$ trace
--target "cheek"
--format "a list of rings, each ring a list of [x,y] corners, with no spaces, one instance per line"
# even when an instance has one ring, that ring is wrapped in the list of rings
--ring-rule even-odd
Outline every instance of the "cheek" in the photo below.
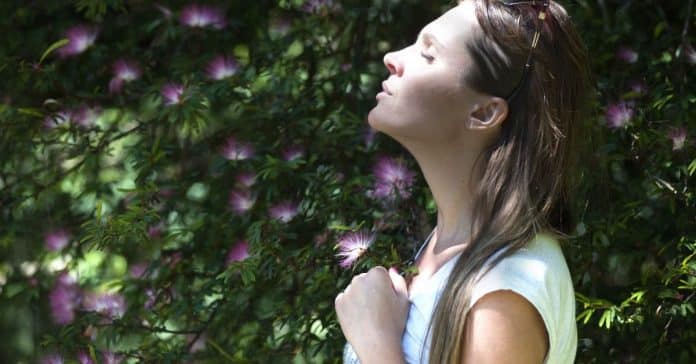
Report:
[[[421,118],[436,119],[449,119],[454,113],[459,114],[458,110],[462,108],[462,95],[447,84],[447,81],[429,79],[422,82],[414,82],[410,84],[408,89],[402,94],[403,98],[399,100],[401,105],[413,115]]]

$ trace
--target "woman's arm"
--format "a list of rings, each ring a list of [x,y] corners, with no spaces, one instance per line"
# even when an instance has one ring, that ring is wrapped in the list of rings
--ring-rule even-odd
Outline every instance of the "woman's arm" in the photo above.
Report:
[[[463,340],[464,356],[461,364],[486,364],[490,363],[503,364],[507,363],[524,364],[541,364],[544,360],[549,347],[547,333],[543,320],[533,305],[522,296],[510,290],[498,290],[487,294],[479,299],[470,310],[467,317],[466,334]]]

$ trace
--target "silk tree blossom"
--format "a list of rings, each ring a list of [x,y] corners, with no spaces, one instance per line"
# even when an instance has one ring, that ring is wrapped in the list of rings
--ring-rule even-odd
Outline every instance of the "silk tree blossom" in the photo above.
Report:
[[[257,176],[254,172],[243,172],[239,174],[238,174],[235,179],[237,184],[243,187],[248,188],[254,185],[256,180]]]
[[[210,26],[216,29],[221,29],[226,26],[226,22],[223,11],[219,8],[207,5],[192,4],[183,8],[180,15],[180,22],[185,25],[191,27],[199,27],[201,28]]]
[[[243,261],[249,257],[249,243],[245,240],[240,240],[228,250],[226,257],[225,264],[227,266],[234,262]]]
[[[117,93],[121,91],[124,84],[139,79],[142,74],[142,70],[139,64],[133,60],[123,58],[119,58],[113,63],[112,70],[113,77],[109,84],[109,93]]]
[[[68,39],[68,43],[65,45],[57,49],[57,54],[62,58],[64,58],[77,55],[86,51],[89,47],[93,45],[97,37],[98,33],[97,29],[95,27],[86,25],[78,25],[70,28],[64,33],[64,37]]]
[[[364,142],[366,147],[369,148],[373,145],[374,145],[374,140],[377,132],[376,129],[375,129],[368,125],[366,129],[363,134]]]
[[[206,68],[206,73],[209,78],[213,80],[221,80],[232,76],[236,74],[239,69],[239,65],[237,61],[232,57],[220,55],[212,59],[208,64]]]
[[[228,203],[230,207],[235,213],[239,214],[243,214],[252,208],[254,204],[256,199],[249,190],[232,190],[229,195]]]
[[[75,311],[80,305],[82,298],[82,294],[75,279],[67,273],[63,273],[57,277],[49,296],[49,303],[53,320],[57,325],[67,325],[73,321],[75,317]]]
[[[632,49],[628,47],[622,46],[617,49],[616,54],[616,58],[623,62],[631,64],[636,63],[639,57],[637,53]]]
[[[117,354],[113,352],[109,351],[104,351],[103,354],[103,359],[102,363],[105,364],[120,364],[123,360],[124,359],[123,355]]]
[[[88,106],[83,104],[73,113],[73,119],[74,123],[82,127],[88,127],[94,125],[101,114],[101,108]]]
[[[63,249],[69,242],[71,237],[69,233],[64,229],[60,228],[60,229],[53,230],[48,232],[44,235],[44,239],[47,249],[53,251],[57,251]]]
[[[610,128],[615,129],[623,127],[629,123],[633,119],[634,113],[633,104],[625,101],[609,104],[606,111],[606,116],[607,126]]]
[[[161,89],[161,94],[164,100],[164,105],[169,105],[180,104],[182,100],[182,96],[184,92],[184,86],[180,84],[172,82],[165,84]]]
[[[302,5],[301,10],[307,13],[320,15],[325,17],[328,13],[337,12],[341,10],[341,6],[333,0],[308,0]]]
[[[68,110],[63,110],[57,112],[53,114],[47,115],[44,119],[43,126],[47,129],[51,129],[63,124],[69,122],[73,119],[73,115],[72,111]]]
[[[146,262],[140,262],[132,265],[129,269],[129,273],[132,278],[139,279],[144,277],[146,273],[149,266],[150,265]]]
[[[88,353],[82,350],[77,353],[77,360],[78,360],[80,364],[95,364],[94,362]]]
[[[403,159],[396,159],[382,155],[378,159],[373,168],[373,173],[376,179],[374,189],[369,193],[370,197],[395,199],[397,193],[403,198],[408,198],[411,194],[411,189],[415,180],[415,172],[409,170]]]
[[[374,242],[376,238],[376,234],[363,230],[355,232],[349,232],[340,238],[337,244],[339,251],[336,255],[340,258],[339,265],[345,269],[350,268],[367,250]]]
[[[92,292],[85,295],[83,306],[86,310],[96,312],[105,316],[111,319],[120,318],[125,314],[126,308],[126,303],[124,298],[122,295],[115,293],[94,293]]]
[[[284,223],[286,223],[293,219],[299,212],[298,208],[299,204],[289,201],[284,201],[273,206],[269,210],[269,216],[272,218]]]
[[[151,288],[147,288],[145,291],[146,300],[144,304],[144,308],[147,310],[151,309],[156,304],[157,296],[155,289]]]
[[[248,143],[240,142],[233,136],[229,136],[226,140],[220,151],[223,157],[229,160],[243,160],[248,159],[254,156],[254,149],[252,145]]]
[[[300,145],[291,145],[283,149],[282,156],[285,161],[290,161],[298,159],[303,157],[304,155],[304,148]]]
[[[51,353],[43,357],[42,358],[40,362],[42,364],[64,364],[64,360],[62,356],[59,354],[55,353]]]
[[[148,235],[151,239],[156,240],[161,238],[164,228],[164,224],[160,222],[159,224],[149,226],[148,229]]]
[[[631,91],[636,93],[641,96],[643,96],[647,94],[648,90],[646,83],[642,81],[638,80],[632,80],[631,82],[630,80],[628,86]]]
[[[672,150],[674,151],[679,150],[683,148],[686,140],[687,132],[684,127],[681,127],[670,130],[668,137],[672,140],[673,146]]]

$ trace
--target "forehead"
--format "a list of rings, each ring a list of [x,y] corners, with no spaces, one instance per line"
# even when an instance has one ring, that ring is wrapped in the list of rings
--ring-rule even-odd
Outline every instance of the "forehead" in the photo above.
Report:
[[[474,3],[471,1],[463,1],[456,6],[450,9],[427,25],[423,29],[423,33],[429,33],[435,36],[444,46],[450,52],[464,52],[466,46],[474,35],[479,26],[474,11]]]

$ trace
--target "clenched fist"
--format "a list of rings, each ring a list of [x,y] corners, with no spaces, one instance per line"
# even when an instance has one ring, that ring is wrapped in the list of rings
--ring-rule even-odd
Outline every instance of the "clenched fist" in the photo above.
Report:
[[[374,353],[386,350],[390,351],[401,350],[401,338],[404,331],[409,309],[409,302],[406,281],[393,268],[388,271],[383,267],[379,266],[371,269],[367,272],[354,276],[347,288],[335,298],[335,308],[341,328],[347,340],[361,359],[368,353]]]

